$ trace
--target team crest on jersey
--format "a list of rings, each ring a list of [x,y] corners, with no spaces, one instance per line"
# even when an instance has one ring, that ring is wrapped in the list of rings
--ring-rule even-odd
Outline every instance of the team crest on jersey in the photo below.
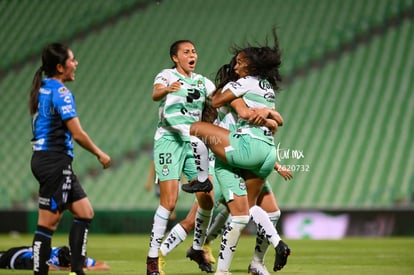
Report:
[[[65,87],[60,87],[58,90],[59,93],[64,93],[68,92],[68,89]]]
[[[164,165],[162,169],[162,172],[163,176],[167,176],[169,174],[169,170],[168,165]]]
[[[197,88],[201,90],[205,90],[205,86],[202,80],[198,80],[197,83]]]
[[[241,179],[239,184],[239,188],[242,190],[246,190],[246,186],[245,181]]]

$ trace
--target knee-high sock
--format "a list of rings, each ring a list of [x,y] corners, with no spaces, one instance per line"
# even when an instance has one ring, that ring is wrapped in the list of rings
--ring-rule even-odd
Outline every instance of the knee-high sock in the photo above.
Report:
[[[246,226],[249,221],[249,216],[233,216],[229,225],[223,234],[218,259],[217,267],[217,271],[229,271],[230,265],[239,240],[241,234],[243,230]]]
[[[48,274],[49,266],[48,262],[49,262],[51,250],[51,239],[53,235],[54,231],[44,227],[38,225],[35,233],[32,246],[33,248],[33,270],[35,275],[41,275]]]
[[[260,262],[264,262],[264,258],[267,252],[269,246],[269,242],[265,237],[265,235],[261,232],[257,231],[256,242],[255,249],[253,257],[253,261]],[[268,213],[268,216],[275,229],[281,214],[281,210],[279,210],[275,212]]]
[[[210,226],[207,232],[207,235],[205,243],[209,243],[215,240],[224,230],[226,226],[226,222],[228,221],[228,223],[230,222],[228,209],[227,208],[223,208],[216,216]]]
[[[250,212],[250,216],[257,226],[257,232],[262,235],[275,247],[276,247],[281,239],[276,229],[270,220],[268,215],[263,209],[258,206],[254,205],[256,206],[251,207],[249,211]]]
[[[206,145],[198,138],[194,136],[190,136],[191,146],[192,144],[193,149],[193,153],[195,160],[198,172],[198,179],[201,183],[202,182],[206,181],[208,177],[209,167],[208,150]]]
[[[82,272],[86,256],[86,252],[88,232],[90,224],[92,220],[90,219],[83,219],[75,218],[72,223],[72,224],[69,236],[69,244],[71,252],[71,271],[80,273]]]
[[[165,256],[181,243],[186,239],[187,235],[187,233],[180,223],[177,223],[172,229],[169,234],[164,241],[161,246],[160,249],[162,255]]]
[[[148,253],[148,257],[154,258],[158,257],[158,252],[160,248],[162,240],[165,234],[169,217],[169,216],[171,212],[160,205],[159,205],[156,211],[154,216],[153,225],[151,233],[150,244],[150,248]]]
[[[195,250],[202,250],[202,245],[203,247],[206,237],[208,228],[211,221],[212,214],[212,210],[206,210],[199,207],[198,207],[196,216],[195,221],[194,236],[193,245],[192,245]]]

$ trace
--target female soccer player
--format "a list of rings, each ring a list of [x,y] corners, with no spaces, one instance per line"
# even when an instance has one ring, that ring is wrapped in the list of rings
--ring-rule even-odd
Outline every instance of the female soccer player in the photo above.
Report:
[[[25,246],[18,247],[12,247],[5,251],[0,251],[0,268],[9,269],[17,269],[32,270],[34,257],[33,252],[33,247]],[[50,256],[49,265],[49,270],[70,270],[70,249],[66,246],[61,246],[57,247],[52,247]],[[99,261],[89,257],[86,257],[83,267],[86,270],[109,270],[110,268],[105,262]]]
[[[189,133],[190,125],[195,122],[200,121],[206,97],[215,90],[214,84],[207,78],[194,72],[198,57],[194,44],[188,40],[180,40],[173,43],[170,47],[170,57],[174,64],[173,69],[164,69],[155,78],[152,97],[154,101],[159,101],[159,121],[154,140],[154,162],[156,173],[159,179],[160,195],[160,203],[155,213],[153,225],[151,232],[150,247],[147,257],[147,275],[160,275],[160,268],[158,263],[159,251],[162,240],[165,234],[168,218],[175,208],[178,197],[179,179],[183,172],[189,181],[197,177],[197,169],[194,155],[198,154],[192,150],[191,142],[202,142],[197,139],[191,140]],[[193,244],[186,255],[198,263],[201,270],[208,272],[213,272],[211,264],[204,258],[202,247],[207,229],[210,222],[213,203],[212,185],[206,184],[204,189],[196,194],[199,205],[196,216],[195,231]]]
[[[52,43],[44,48],[42,54],[42,65],[36,72],[33,79],[30,95],[29,107],[32,118],[32,130],[33,134],[32,143],[33,154],[31,161],[32,173],[39,183],[39,206],[37,228],[34,235],[33,244],[34,261],[33,266],[34,274],[43,275],[48,273],[49,267],[48,262],[51,250],[51,240],[65,209],[69,209],[74,217],[69,236],[69,245],[72,252],[71,257],[71,274],[84,274],[83,265],[85,261],[88,230],[94,214],[93,209],[89,200],[72,169],[72,161],[74,156],[72,138],[85,149],[94,154],[105,169],[111,166],[111,158],[96,145],[81,126],[76,109],[75,101],[71,91],[64,85],[65,81],[75,81],[75,71],[78,65],[73,53],[67,46],[59,43]],[[43,72],[46,77],[42,79]]]
[[[276,159],[276,150],[273,139],[273,135],[278,125],[268,124],[267,116],[273,119],[280,125],[284,122],[274,109],[275,91],[278,87],[278,83],[281,79],[279,74],[280,54],[276,32],[273,30],[274,40],[274,46],[253,47],[251,46],[236,50],[237,57],[234,69],[240,80],[226,84],[222,92],[213,97],[213,107],[220,107],[229,101],[231,107],[237,112],[226,111],[222,123],[226,124],[227,129],[211,124],[200,122],[195,123],[191,126],[190,133],[205,141],[216,156],[216,175],[223,183],[221,187],[232,217],[232,221],[223,236],[216,274],[229,274],[230,264],[241,233],[249,221],[249,214],[263,221],[262,226],[267,222],[260,208],[255,205],[268,175],[273,171]],[[286,244],[278,236],[272,236],[277,242],[274,270],[280,270],[286,263],[290,250]],[[267,126],[259,127],[247,120],[253,109],[246,109],[244,105],[253,108],[268,108],[263,124]],[[247,187],[240,180],[234,179],[234,167],[242,169],[242,176],[246,179]],[[203,152],[207,149],[199,149]]]

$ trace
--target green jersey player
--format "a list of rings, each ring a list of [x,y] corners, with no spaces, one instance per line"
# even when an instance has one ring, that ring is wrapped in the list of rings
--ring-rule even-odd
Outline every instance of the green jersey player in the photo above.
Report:
[[[198,57],[194,44],[188,40],[180,40],[173,43],[170,48],[170,57],[174,63],[174,68],[162,70],[155,78],[152,97],[154,101],[159,101],[159,120],[154,139],[154,162],[156,174],[159,179],[160,195],[160,202],[154,216],[153,226],[151,232],[150,246],[147,258],[147,275],[158,275],[162,272],[158,263],[159,250],[165,233],[169,216],[174,209],[178,198],[179,179],[182,173],[190,180],[197,177],[197,167],[195,159],[198,155],[193,151],[192,143],[202,142],[194,137],[190,138],[189,131],[191,124],[200,120],[206,97],[215,90],[214,84],[207,78],[194,72]],[[214,201],[211,193],[200,192],[196,194],[199,205],[196,216],[196,227],[193,244],[189,251],[191,259],[196,261],[202,270],[208,272],[213,272],[211,264],[204,260],[202,246],[210,219]],[[212,188],[211,184],[203,191],[209,192]]]

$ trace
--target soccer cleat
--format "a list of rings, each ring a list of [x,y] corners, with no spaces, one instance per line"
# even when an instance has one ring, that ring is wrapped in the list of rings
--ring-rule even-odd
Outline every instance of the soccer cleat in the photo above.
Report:
[[[275,260],[274,264],[273,271],[277,271],[280,270],[286,265],[288,256],[289,256],[291,251],[289,247],[288,247],[281,239],[275,249],[276,251]]]
[[[158,257],[154,258],[147,257],[147,275],[161,275],[159,271],[158,262],[159,261]]]
[[[200,270],[204,271],[208,273],[213,273],[214,271],[211,264],[205,259],[203,250],[196,250],[192,248],[194,247],[191,247],[187,250],[186,257],[189,258],[197,263],[200,269]]]
[[[181,187],[182,190],[188,193],[204,192],[208,193],[209,192],[213,189],[213,185],[207,177],[206,181],[202,182],[198,181],[198,179],[195,179],[186,184],[183,184]]]
[[[267,269],[263,262],[252,261],[249,265],[248,267],[248,271],[247,272],[252,274],[253,275],[270,275],[270,274]]]
[[[216,263],[216,261],[212,253],[212,250],[209,244],[204,244],[203,248],[204,256],[209,263],[214,264]]]
[[[68,274],[70,275],[86,275],[83,271],[77,272],[73,272],[73,271]]]
[[[159,253],[158,262],[159,274],[161,275],[165,275],[165,271],[164,271],[166,263],[165,259],[164,258],[161,253]]]

